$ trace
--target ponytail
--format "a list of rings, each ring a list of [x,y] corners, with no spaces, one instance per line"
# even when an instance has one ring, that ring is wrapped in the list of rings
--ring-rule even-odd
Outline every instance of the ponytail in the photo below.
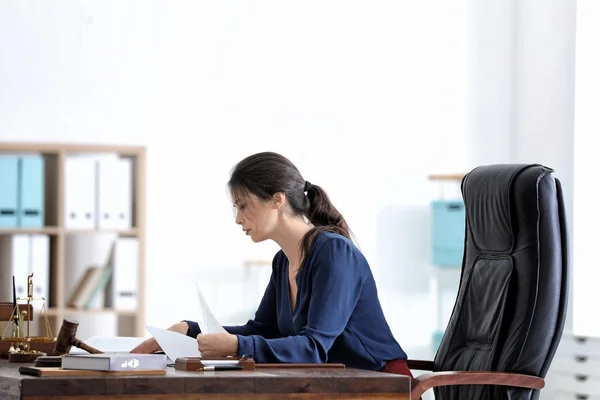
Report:
[[[308,206],[308,210],[306,214],[308,221],[315,227],[306,233],[302,240],[300,248],[300,260],[306,260],[308,253],[315,238],[322,232],[331,232],[339,234],[351,240],[351,232],[343,216],[334,206],[326,193],[320,186],[314,185],[307,181],[304,188],[307,194]],[[300,264],[303,265],[304,261]]]
[[[345,220],[341,214],[332,204],[325,191],[320,187],[312,184],[304,179],[294,164],[284,156],[273,152],[263,152],[248,156],[237,164],[233,170],[228,185],[231,192],[234,197],[251,193],[265,201],[271,199],[276,193],[281,192],[285,193],[292,214],[299,217],[306,217],[314,227],[307,232],[302,239],[299,254],[302,267],[314,240],[319,233],[328,231],[339,234],[351,240],[351,233]]]

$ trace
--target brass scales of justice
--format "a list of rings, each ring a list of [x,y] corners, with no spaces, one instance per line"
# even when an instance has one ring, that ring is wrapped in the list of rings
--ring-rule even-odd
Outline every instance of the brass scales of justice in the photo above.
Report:
[[[45,297],[33,297],[33,273],[28,275],[27,288],[27,297],[16,297],[15,279],[13,275],[13,303],[14,307],[8,323],[2,334],[1,341],[11,343],[8,353],[8,358],[9,362],[32,362],[40,356],[46,356],[46,353],[31,348],[31,343],[55,343],[57,338],[52,335],[45,304]],[[33,303],[39,301],[43,302],[40,313],[40,321],[43,314],[46,331],[46,335],[32,336],[30,330],[30,321],[33,320]],[[30,309],[32,315],[27,315]]]

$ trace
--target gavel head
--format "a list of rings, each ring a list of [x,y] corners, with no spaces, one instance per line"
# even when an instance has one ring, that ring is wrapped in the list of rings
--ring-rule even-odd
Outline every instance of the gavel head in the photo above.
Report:
[[[72,320],[67,319],[63,319],[63,322],[58,334],[53,352],[56,355],[63,355],[68,354],[72,346],[73,341],[76,337],[77,330],[79,322]]]

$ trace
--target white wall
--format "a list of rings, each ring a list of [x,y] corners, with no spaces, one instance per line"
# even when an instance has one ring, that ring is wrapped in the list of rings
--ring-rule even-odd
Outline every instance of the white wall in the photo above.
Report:
[[[409,348],[428,344],[434,320],[417,323],[434,307],[428,296],[429,201],[438,191],[425,177],[429,172],[464,171],[477,165],[504,162],[540,162],[555,168],[565,187],[569,207],[572,200],[572,111],[574,2],[566,0],[536,0],[493,2],[470,0],[411,2],[305,2],[300,5],[278,2],[116,1],[88,2],[70,0],[56,4],[28,1],[0,3],[0,140],[141,144],[148,146],[148,275],[147,322],[160,327],[195,315],[197,309],[189,277],[231,282],[229,289],[241,289],[236,283],[244,258],[270,258],[276,249],[272,244],[252,244],[235,226],[224,186],[233,163],[255,151],[276,150],[294,159],[306,178],[325,187],[348,220],[376,274],[387,314],[400,343]],[[245,310],[232,291],[226,304],[216,304],[217,316],[227,319]]]
[[[348,1],[288,3],[276,2],[119,1],[85,2],[72,0],[58,3],[22,1],[0,3],[0,136],[1,140],[139,144],[148,145],[148,176],[147,323],[164,326],[183,318],[194,318],[197,308],[190,278],[206,277],[231,282],[238,278],[244,258],[271,258],[276,248],[271,244],[251,244],[234,223],[224,185],[233,164],[254,151],[273,150],[282,152],[296,162],[307,179],[324,187],[347,218],[377,277],[388,317],[400,342],[407,348],[428,342],[431,326],[410,324],[433,307],[427,302],[410,302],[411,296],[426,300],[427,286],[409,272],[425,269],[429,254],[415,251],[415,246],[427,251],[428,227],[427,205],[433,190],[426,177],[430,172],[461,171],[467,166],[464,132],[465,45],[464,5],[461,1],[395,2],[370,2]],[[228,307],[218,304],[218,316],[228,319],[241,309],[235,293],[230,293]]]

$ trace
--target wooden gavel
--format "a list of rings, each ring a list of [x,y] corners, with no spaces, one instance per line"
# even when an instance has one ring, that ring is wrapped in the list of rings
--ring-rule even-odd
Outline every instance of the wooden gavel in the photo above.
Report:
[[[56,356],[61,356],[69,353],[72,346],[79,348],[93,354],[102,354],[103,352],[88,345],[76,338],[76,334],[79,322],[67,319],[63,319],[63,322],[58,334],[53,352]]]

